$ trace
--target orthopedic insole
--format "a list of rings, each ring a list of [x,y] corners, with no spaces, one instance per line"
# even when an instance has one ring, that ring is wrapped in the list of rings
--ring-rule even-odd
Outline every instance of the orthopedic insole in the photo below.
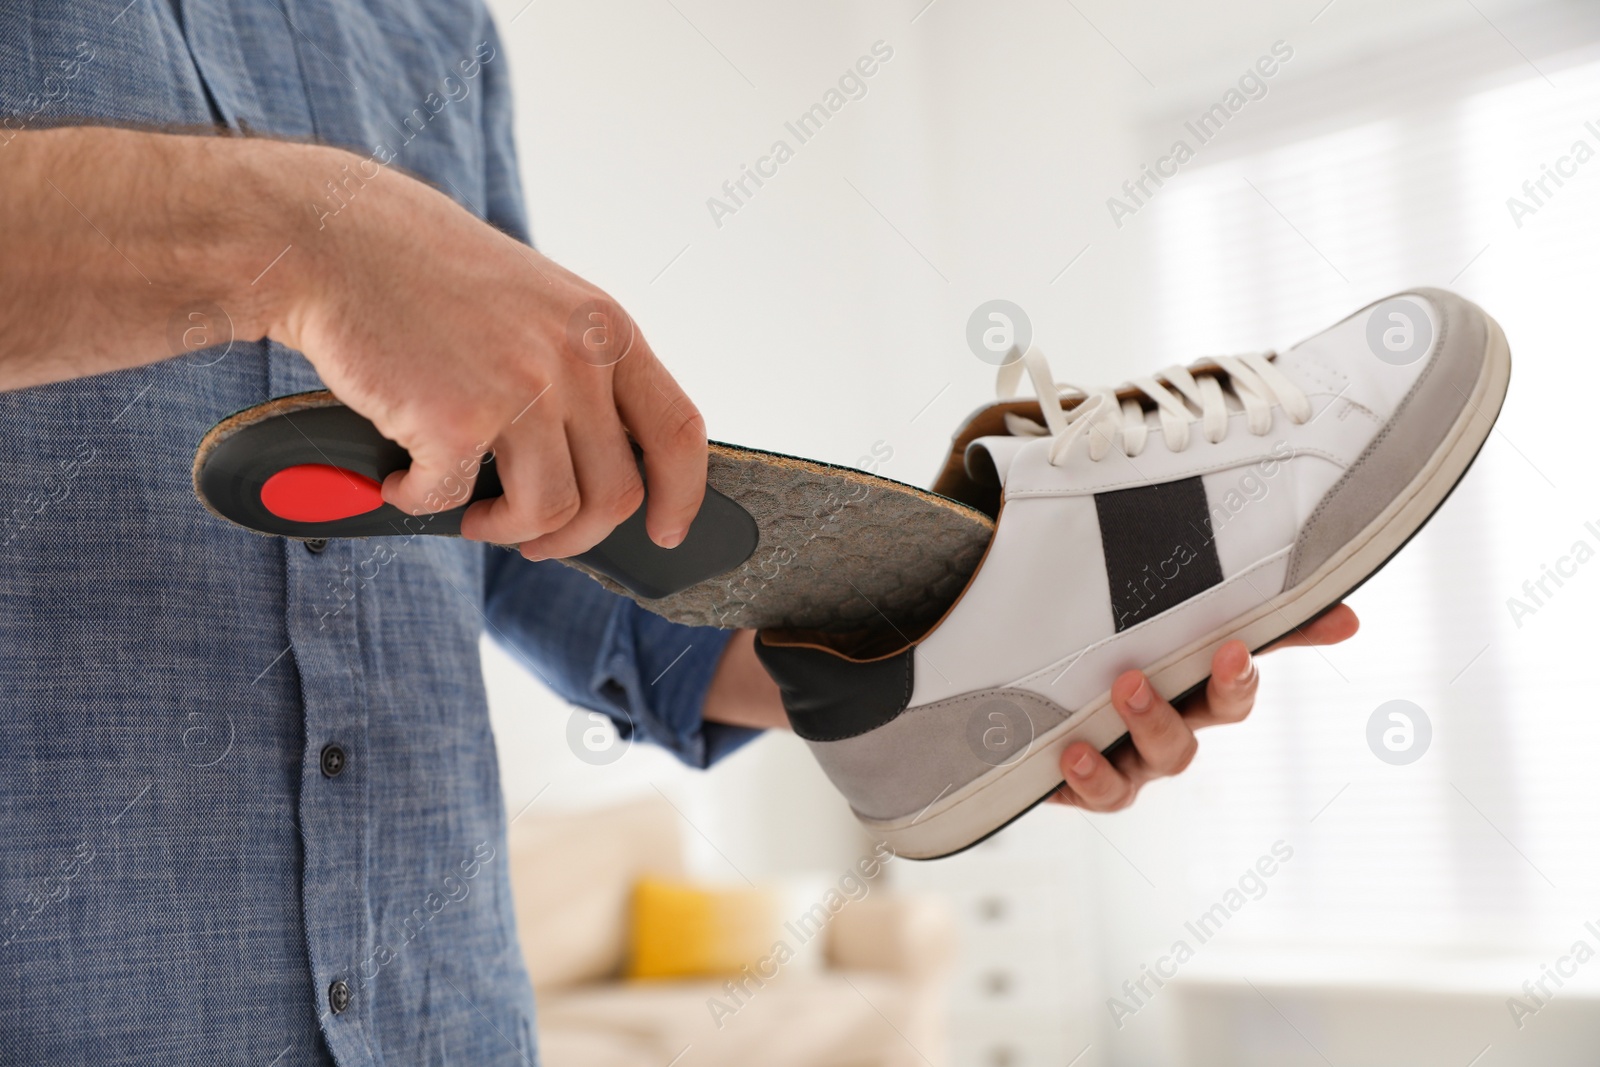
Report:
[[[989,516],[946,497],[853,469],[715,442],[709,445],[708,488],[702,508],[678,548],[662,549],[647,538],[643,506],[591,551],[563,561],[660,615],[688,624],[738,628],[785,627],[848,635],[888,628],[910,634],[930,627],[968,583],[994,530]],[[492,454],[476,462],[476,482],[465,492],[472,470],[464,470],[454,509],[412,517],[381,501],[380,486],[387,474],[410,466],[408,453],[325,390],[282,397],[235,414],[214,426],[197,449],[193,471],[196,494],[211,512],[256,532],[302,539],[429,535],[458,536],[465,505],[502,493]]]

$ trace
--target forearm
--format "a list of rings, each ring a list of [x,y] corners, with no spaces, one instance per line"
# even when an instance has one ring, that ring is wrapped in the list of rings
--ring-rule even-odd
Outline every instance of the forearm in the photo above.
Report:
[[[309,264],[261,273],[314,222],[304,207],[316,173],[335,173],[349,154],[318,146],[229,137],[185,136],[90,127],[18,132],[0,147],[0,230],[6,244],[0,258],[0,389],[13,389],[155,362],[180,352],[185,311],[209,303],[224,309],[236,338],[252,341],[268,335],[287,308],[286,292]]]
[[[741,630],[727,643],[707,694],[702,715],[705,720],[731,725],[768,729],[788,729],[789,724],[777,686],[756,657],[754,650],[755,631]]]

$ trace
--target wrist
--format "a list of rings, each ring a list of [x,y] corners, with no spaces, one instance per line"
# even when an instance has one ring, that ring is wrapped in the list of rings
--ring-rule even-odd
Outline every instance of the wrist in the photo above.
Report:
[[[164,207],[134,215],[137,232],[129,236],[136,260],[156,265],[149,275],[176,315],[211,305],[225,312],[234,339],[255,340],[278,335],[315,288],[316,265],[309,263],[306,195],[312,174],[336,151],[316,146],[224,136],[156,135],[144,158],[150,180],[167,190]]]
[[[237,163],[240,209],[234,243],[236,261],[229,273],[232,305],[238,307],[237,337],[269,338],[292,348],[303,349],[309,321],[315,317],[317,309],[335,296],[339,283],[348,275],[344,256],[349,242],[330,239],[326,206],[338,180],[360,161],[351,153],[332,147],[269,141],[246,141]]]
[[[789,729],[789,724],[778,687],[756,657],[754,647],[755,631],[742,630],[735,633],[726,645],[701,712],[706,721],[765,729]]]

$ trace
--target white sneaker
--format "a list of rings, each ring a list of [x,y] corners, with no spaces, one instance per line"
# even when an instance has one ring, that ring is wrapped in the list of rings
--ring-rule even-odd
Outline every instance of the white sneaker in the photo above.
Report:
[[[1511,356],[1502,330],[1480,308],[1446,291],[1418,289],[1382,300],[1286,351],[1209,359],[1104,390],[1060,389],[1036,349],[1001,371],[1003,397],[1026,368],[1041,400],[1004,400],[976,411],[961,428],[935,491],[999,516],[995,536],[957,603],[919,639],[899,647],[840,650],[838,640],[813,632],[763,630],[757,652],[784,692],[790,719],[870,832],[904,856],[926,858],[958,851],[997,830],[1060,786],[1059,755],[1069,743],[1083,739],[1105,750],[1126,732],[1110,701],[1110,684],[1125,669],[1141,668],[1162,695],[1172,699],[1205,682],[1215,649],[1233,637],[1260,649],[1334,605],[1382,567],[1443,503],[1487,438],[1507,390]]]

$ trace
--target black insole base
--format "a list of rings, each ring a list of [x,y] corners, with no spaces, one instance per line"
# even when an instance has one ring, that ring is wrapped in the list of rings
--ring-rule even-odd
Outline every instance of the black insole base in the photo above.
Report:
[[[457,507],[413,517],[387,503],[362,513],[324,521],[296,520],[277,515],[263,502],[263,488],[274,475],[291,468],[309,465],[334,467],[380,484],[391,474],[411,466],[407,450],[383,437],[371,422],[323,392],[278,399],[224,420],[202,444],[195,468],[195,491],[220,516],[259,533],[303,539],[416,535],[459,536],[462,516],[471,503],[503,495],[493,453],[473,459],[456,485],[441,485],[441,492]],[[734,501],[708,486],[703,504],[680,545],[668,550],[654,543],[646,533],[644,504],[593,549],[573,558],[641,599],[661,599],[735,569],[753,554],[760,538],[755,519]]]

